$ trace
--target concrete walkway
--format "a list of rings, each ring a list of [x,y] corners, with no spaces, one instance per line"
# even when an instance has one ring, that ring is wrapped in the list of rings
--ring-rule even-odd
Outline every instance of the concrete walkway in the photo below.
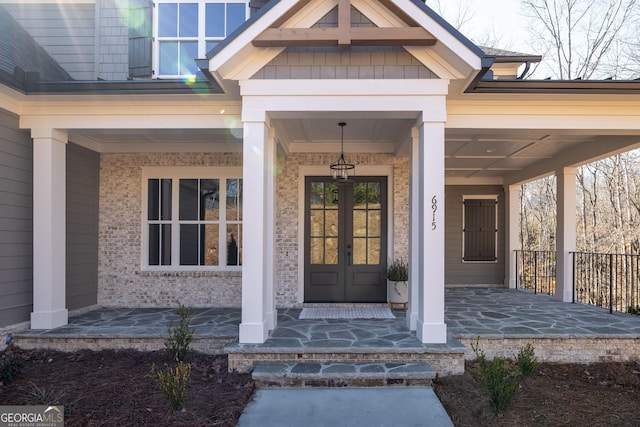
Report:
[[[430,387],[381,387],[377,388],[330,388],[262,389],[257,390],[254,399],[245,409],[238,423],[238,427],[313,427],[361,427],[421,426],[438,427],[453,426],[452,422],[433,391]]]

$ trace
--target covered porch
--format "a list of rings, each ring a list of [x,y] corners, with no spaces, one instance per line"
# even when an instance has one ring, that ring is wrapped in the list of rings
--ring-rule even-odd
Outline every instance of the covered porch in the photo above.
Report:
[[[531,342],[540,361],[575,363],[635,360],[640,352],[640,316],[617,313],[610,314],[604,309],[587,305],[562,303],[547,295],[512,289],[457,287],[447,287],[445,294],[445,311],[448,333],[447,344],[422,344],[407,327],[404,311],[395,310],[396,319],[314,320],[298,320],[300,309],[279,309],[278,325],[263,344],[238,344],[238,329],[241,319],[240,309],[213,308],[196,310],[191,325],[195,332],[192,348],[201,352],[230,354],[230,369],[251,370],[256,361],[274,360],[303,363],[328,361],[337,354],[363,361],[372,356],[378,362],[402,362],[409,358],[413,361],[425,360],[432,365],[439,375],[460,373],[464,368],[464,360],[475,357],[470,345],[478,341],[488,356],[512,357],[524,345]],[[14,343],[23,348],[47,348],[65,351],[82,349],[133,348],[144,350],[162,350],[170,321],[178,318],[176,309],[150,309],[100,309],[71,317],[68,325],[49,330],[30,330],[14,335]]]

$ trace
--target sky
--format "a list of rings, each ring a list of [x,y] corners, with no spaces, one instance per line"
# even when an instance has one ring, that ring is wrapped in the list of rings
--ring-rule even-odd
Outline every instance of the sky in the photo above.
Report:
[[[462,28],[462,33],[477,42],[483,39],[482,35],[486,31],[495,31],[497,35],[502,37],[499,43],[493,47],[525,53],[536,53],[531,51],[526,42],[529,35],[526,29],[526,20],[522,15],[519,0],[462,0],[469,3],[473,13],[473,19]],[[453,4],[457,0],[441,0],[441,4],[445,4],[445,19],[452,20],[447,14],[454,12]],[[432,5],[434,0],[427,0],[427,5]]]

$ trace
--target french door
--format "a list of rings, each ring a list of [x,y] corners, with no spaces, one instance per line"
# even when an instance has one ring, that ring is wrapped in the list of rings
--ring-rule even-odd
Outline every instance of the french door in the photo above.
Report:
[[[355,177],[344,183],[339,183],[328,177],[306,177],[305,186],[305,274],[304,298],[305,302],[386,302],[387,206],[387,177]]]

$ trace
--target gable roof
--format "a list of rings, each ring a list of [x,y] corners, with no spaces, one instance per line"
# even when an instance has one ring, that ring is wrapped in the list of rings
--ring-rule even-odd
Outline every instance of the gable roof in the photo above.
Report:
[[[19,83],[26,81],[69,81],[73,79],[31,36],[13,17],[4,7],[0,6],[0,28],[4,29],[0,33],[0,81],[8,80],[8,82]]]
[[[344,1],[357,9],[373,23],[383,39],[390,30],[422,30],[424,34],[430,34],[436,45],[430,46],[426,42],[421,45],[411,45],[412,41],[420,43],[415,38],[405,45],[401,41],[397,42],[441,78],[467,79],[470,75],[486,66],[483,62],[484,52],[427,6],[421,0],[378,0],[374,2],[359,0],[340,0],[336,1],[314,0],[271,0],[228,37],[207,53],[206,59],[197,61],[199,67],[207,76],[228,87],[223,81],[243,80],[249,78],[263,66],[286,48],[282,46],[258,47],[254,41],[273,29],[294,30],[308,30],[327,13],[338,6],[339,13]],[[339,40],[331,38],[332,45],[344,47]],[[420,31],[406,31],[411,34],[418,34]]]

